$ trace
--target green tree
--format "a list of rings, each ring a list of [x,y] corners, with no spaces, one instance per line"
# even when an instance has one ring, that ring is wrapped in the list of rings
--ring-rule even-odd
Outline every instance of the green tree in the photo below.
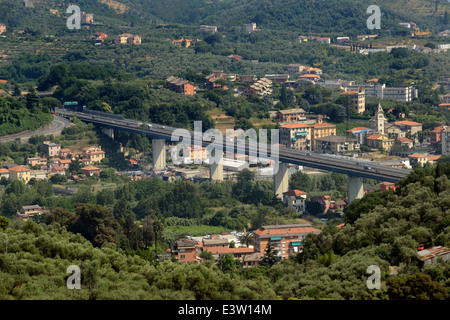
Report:
[[[262,266],[271,267],[274,265],[280,260],[274,252],[272,244],[269,243],[266,247],[265,251],[261,264]]]

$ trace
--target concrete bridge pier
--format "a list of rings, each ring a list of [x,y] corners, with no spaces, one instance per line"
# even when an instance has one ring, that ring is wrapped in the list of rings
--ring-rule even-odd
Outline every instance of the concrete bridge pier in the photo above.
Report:
[[[210,180],[213,181],[223,181],[224,177],[223,172],[223,156],[221,156],[219,161],[213,161],[211,157],[210,160],[210,168],[209,166],[210,174]]]
[[[289,167],[287,163],[283,163],[279,162],[278,171],[274,173],[274,192],[277,197],[281,199],[283,198],[283,193],[288,191],[289,187],[289,180],[288,169]]]
[[[349,175],[348,186],[348,195],[349,205],[353,200],[357,199],[361,199],[362,198],[364,194],[363,185],[363,178],[361,177],[353,176]]]
[[[111,139],[114,139],[114,129],[110,128],[102,128],[102,132],[106,135]]]
[[[153,170],[156,171],[160,171],[165,169],[166,167],[166,156],[165,139],[152,139],[152,143],[153,165]]]

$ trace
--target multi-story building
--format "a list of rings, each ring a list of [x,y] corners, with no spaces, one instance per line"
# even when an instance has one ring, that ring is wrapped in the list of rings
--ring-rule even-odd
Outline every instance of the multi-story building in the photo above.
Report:
[[[21,180],[26,183],[28,183],[31,178],[30,175],[30,169],[20,166],[15,166],[9,169],[9,180],[12,181],[17,180]]]
[[[280,83],[284,83],[288,81],[290,77],[289,74],[266,74],[264,77],[272,81]]]
[[[322,122],[321,118],[319,118],[317,123],[312,125],[310,125],[311,131],[310,133],[311,147],[314,151],[315,144],[315,140],[319,138],[335,135],[336,135],[336,125],[325,123]]]
[[[423,124],[412,121],[402,120],[404,121],[398,121],[394,123],[394,124],[398,126],[405,132],[409,132],[413,135],[417,133],[418,132],[422,131],[422,125]]]
[[[304,66],[299,64],[289,64],[287,67],[288,74],[290,75],[294,74],[298,74],[302,72],[304,68]]]
[[[256,97],[262,97],[267,95],[271,95],[273,91],[272,88],[272,81],[266,78],[261,78],[248,87],[244,89],[243,93],[247,96],[255,98]]]
[[[289,148],[291,148],[302,151],[310,150],[311,131],[311,127],[307,125],[300,123],[291,123],[279,127],[279,131],[280,135],[280,144],[284,145]]]
[[[289,209],[293,209],[300,214],[303,214],[306,210],[306,203],[307,193],[296,189],[295,189],[283,193],[283,202]]]
[[[365,139],[368,134],[370,131],[370,129],[365,127],[355,127],[357,128],[353,128],[346,131],[347,133],[347,137],[350,138],[356,139],[358,144],[360,145],[365,144]]]
[[[340,154],[355,151],[358,144],[356,139],[341,136],[332,135],[319,138],[315,138],[315,144],[314,148],[315,152],[319,152],[335,154]]]
[[[90,165],[82,168],[81,169],[82,173],[87,177],[93,177],[95,175],[100,176],[100,169],[96,167]]]
[[[18,210],[15,216],[25,221],[37,214],[40,215],[43,213],[48,212],[48,209],[44,208],[42,208],[38,205],[30,205],[26,206],[22,206],[19,212]]]
[[[217,32],[217,26],[211,26],[205,25],[201,25],[200,28],[200,30],[214,33]]]
[[[49,141],[44,141],[42,145],[41,144],[41,149],[44,153],[46,156],[50,157],[59,156],[61,148],[61,145],[57,144],[58,143],[53,143]]]
[[[47,158],[37,157],[30,157],[32,158],[27,158],[27,165],[30,166],[34,166],[36,165],[43,166],[47,165]]]
[[[285,259],[302,251],[303,245],[303,239],[309,234],[320,234],[322,231],[313,227],[309,224],[294,224],[290,225],[281,225],[263,226],[253,232],[254,248],[256,252],[264,254],[269,243],[273,248],[275,254],[281,259]]]
[[[176,241],[175,240],[172,250],[172,255],[176,257],[178,261],[188,263],[193,263],[198,262],[197,252],[198,248],[199,245],[197,241],[193,240],[185,239],[180,239]]]
[[[364,89],[366,96],[371,96],[376,97],[382,99],[394,99],[400,101],[408,102],[418,97],[418,91],[415,87],[411,86],[399,87],[388,87],[384,84],[375,84],[371,83],[357,84],[352,83],[343,87],[344,91],[352,91],[362,89]]]
[[[382,134],[375,133],[365,138],[367,139],[366,140],[366,145],[372,148],[379,149],[383,149],[387,151],[391,149],[393,145],[395,140],[391,139],[386,136]]]
[[[411,160],[410,161],[411,166],[418,165],[422,166],[428,162],[428,157],[427,155],[414,153],[415,154],[411,154],[407,157]]]
[[[280,110],[276,112],[276,121],[281,123],[285,122],[287,123],[300,121],[305,119],[306,111],[300,108],[293,108],[295,109],[284,110]]]
[[[362,114],[365,110],[365,96],[364,89],[357,89],[359,90],[348,91],[341,93],[341,96],[345,96],[348,97],[349,101],[349,105],[348,106],[352,108],[355,113]]]
[[[101,150],[101,149],[100,145],[99,147],[90,147],[82,149],[81,158],[82,163],[85,165],[89,165],[97,163],[100,163],[105,157],[105,152]]]
[[[181,78],[170,76],[170,77],[166,79],[166,84],[168,89],[186,95],[194,95],[195,93],[195,88],[194,83],[191,82]]]

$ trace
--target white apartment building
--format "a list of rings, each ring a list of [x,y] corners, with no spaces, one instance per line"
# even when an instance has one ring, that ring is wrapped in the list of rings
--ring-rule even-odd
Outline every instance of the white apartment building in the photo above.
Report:
[[[351,84],[345,87],[344,86],[344,91],[351,91],[360,89],[364,89],[366,96],[372,96],[383,99],[394,99],[399,101],[408,102],[418,97],[418,91],[415,87],[411,86],[399,87],[388,87],[384,84],[375,84],[377,85],[369,84]]]

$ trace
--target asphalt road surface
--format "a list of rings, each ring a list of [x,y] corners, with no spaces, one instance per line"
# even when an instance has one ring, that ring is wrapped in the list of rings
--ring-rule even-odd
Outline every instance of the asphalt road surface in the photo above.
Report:
[[[32,131],[26,131],[14,134],[4,136],[0,136],[0,143],[12,141],[19,139],[24,141],[34,136],[45,135],[59,135],[64,128],[69,126],[73,124],[73,123],[66,119],[57,115],[54,115],[53,121],[50,123],[36,130]]]

